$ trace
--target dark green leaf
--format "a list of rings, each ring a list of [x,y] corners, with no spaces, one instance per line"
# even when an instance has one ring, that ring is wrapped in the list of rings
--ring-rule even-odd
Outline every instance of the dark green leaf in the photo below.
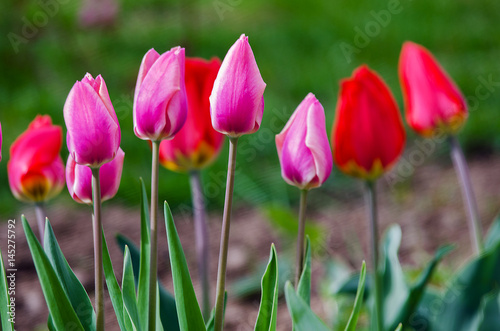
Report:
[[[135,276],[138,280],[137,299],[139,310],[139,315],[142,329],[144,330],[148,329],[149,308],[149,289],[150,267],[150,251],[149,216],[148,201],[145,186],[141,177],[140,181],[141,185],[141,197],[140,201],[141,211],[141,233],[140,250],[139,277]]]
[[[287,304],[292,320],[294,327],[296,331],[330,331],[321,320],[314,313],[304,300],[301,299],[296,293],[293,287],[290,282],[287,282],[285,286],[285,295]]]
[[[493,222],[489,230],[485,243],[485,248],[486,250],[490,249],[496,245],[500,240],[500,215],[496,217],[496,218]]]
[[[102,233],[103,247],[103,265],[105,277],[106,284],[115,313],[117,320],[121,330],[127,330],[123,313],[124,306],[122,293],[115,275],[111,261],[104,233]]]
[[[12,318],[9,314],[11,304],[10,297],[8,293],[8,285],[9,281],[6,277],[5,268],[3,261],[1,250],[0,251],[0,307],[3,307],[0,310],[0,318],[1,322],[2,330],[9,331],[14,330],[13,323],[8,321]],[[13,302],[14,307],[15,309],[15,302]]]
[[[500,294],[499,290],[485,296],[481,305],[480,310],[480,315],[478,319],[478,331],[498,331],[500,324]]]
[[[255,326],[255,331],[272,331],[276,330],[277,309],[278,301],[279,284],[278,271],[278,265],[276,252],[274,244],[272,244],[268,266],[262,278],[261,289],[261,302]]]
[[[305,257],[304,264],[301,276],[300,276],[298,285],[297,289],[297,293],[310,307],[311,283],[311,253],[310,240],[308,235],[306,239]]]
[[[58,278],[70,301],[72,306],[85,330],[89,331],[95,329],[96,316],[91,302],[83,286],[70,267],[61,250],[49,221],[47,218],[45,227],[44,244],[44,250],[56,273]]]
[[[46,302],[53,321],[54,326],[59,330],[65,330],[69,329],[76,330],[84,330],[84,329],[77,316],[50,262],[24,216],[22,216],[22,221],[24,230],[31,253]]]
[[[171,212],[166,201],[164,206],[165,212],[166,229],[168,241],[169,252],[177,311],[181,330],[190,331],[199,331],[206,330],[205,325],[198,302],[197,301],[187,264],[180,240],[177,233]]]
[[[132,264],[128,247],[125,248],[123,271],[122,282],[122,289],[123,303],[126,310],[125,311],[128,315],[133,325],[135,330],[141,330],[141,326],[140,322],[135,289],[134,278],[132,267]]]
[[[175,300],[171,294],[162,286],[161,282],[158,281],[159,289],[159,301],[160,317],[162,324],[166,330],[171,331],[180,331],[178,320],[177,311]],[[130,247],[129,248],[133,266],[135,280],[137,281],[139,275],[139,268],[135,266],[140,265],[140,253],[138,248],[134,244],[131,240],[122,235],[118,235],[116,238],[120,249],[124,252],[126,246]]]
[[[363,260],[360,276],[357,293],[355,299],[353,310],[351,314],[348,322],[346,326],[345,331],[355,331],[356,329],[358,318],[360,313],[363,300],[363,294],[365,286],[366,274],[366,265]]]

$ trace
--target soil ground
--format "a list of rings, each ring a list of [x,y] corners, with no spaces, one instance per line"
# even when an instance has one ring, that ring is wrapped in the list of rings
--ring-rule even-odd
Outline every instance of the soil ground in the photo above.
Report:
[[[421,266],[430,258],[430,254],[442,243],[458,243],[456,250],[445,259],[444,266],[455,271],[472,252],[461,194],[453,168],[447,165],[426,165],[419,168],[408,182],[392,189],[384,179],[379,186],[380,208],[380,229],[386,229],[389,224],[397,222],[401,225],[403,234],[400,257],[405,265]],[[327,319],[330,315],[320,300],[317,288],[323,273],[321,259],[332,256],[356,268],[368,253],[368,233],[366,225],[364,203],[361,195],[356,195],[331,203],[326,203],[320,208],[309,208],[307,217],[326,227],[328,235],[323,255],[315,257],[313,263],[313,289],[312,307],[321,316]],[[292,242],[281,239],[278,232],[266,221],[263,213],[255,209],[238,208],[234,211],[231,228],[228,279],[229,284],[244,275],[258,262],[267,261],[270,244],[275,242],[279,255],[283,251],[293,252]],[[61,205],[51,205],[47,211],[61,247],[71,266],[89,293],[93,294],[92,259],[93,255],[90,210],[69,208]],[[17,225],[16,261],[18,269],[16,287],[16,330],[44,330],[47,316],[47,310],[19,218]],[[470,162],[472,180],[478,199],[484,229],[488,228],[500,207],[500,175],[500,157],[490,157]],[[114,267],[121,279],[122,254],[113,242],[112,234],[122,233],[139,242],[139,211],[122,206],[106,204],[103,210],[107,235]],[[259,296],[244,299],[234,298],[230,293],[226,317],[226,330],[253,330],[259,303]],[[178,231],[186,253],[196,291],[200,293],[197,279],[195,249],[192,224],[188,216],[174,215]],[[220,231],[220,212],[209,214],[211,281],[215,283]],[[160,277],[167,289],[172,290],[164,223],[160,217],[159,243]],[[278,317],[278,330],[291,330],[291,323],[284,298],[280,298]],[[109,298],[106,302],[106,330],[119,330]],[[6,235],[2,235],[0,246],[6,258]],[[34,220],[33,212],[28,208],[22,211],[30,221]],[[5,222],[0,227],[0,233],[7,234]]]

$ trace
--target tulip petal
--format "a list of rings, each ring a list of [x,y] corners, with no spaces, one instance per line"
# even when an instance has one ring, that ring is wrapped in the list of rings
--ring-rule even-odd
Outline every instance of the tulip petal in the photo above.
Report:
[[[212,125],[216,131],[232,136],[237,136],[255,132],[260,126],[262,118],[264,105],[263,95],[266,85],[263,80],[259,70],[252,50],[248,42],[248,37],[242,35],[234,45],[229,50],[223,61],[215,82],[212,93],[210,97]]]
[[[100,96],[92,86],[84,82],[76,82],[69,94],[64,107],[64,117],[68,131],[67,138],[67,143],[70,153],[78,164],[96,167],[113,159],[120,142],[120,129],[116,117],[110,114],[115,112],[110,112]]]

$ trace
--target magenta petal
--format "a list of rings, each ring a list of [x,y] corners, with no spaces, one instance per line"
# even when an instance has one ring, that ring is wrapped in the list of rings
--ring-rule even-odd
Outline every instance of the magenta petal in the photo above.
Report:
[[[210,100],[212,124],[215,130],[231,136],[237,136],[254,132],[259,129],[262,118],[264,104],[263,95],[266,85],[261,76],[253,52],[248,42],[248,38],[243,34],[229,50],[223,61],[214,84]]]
[[[114,197],[116,194],[120,185],[121,178],[125,154],[121,148],[120,148],[117,153],[116,157],[110,162],[103,165],[100,170],[100,175],[101,191],[102,201],[106,201]]]
[[[92,172],[89,167],[77,164],[70,155],[67,162],[66,169],[66,179],[68,190],[72,198],[77,202],[87,204],[92,204]],[[123,166],[124,154],[123,150],[119,147],[116,157],[111,161],[103,165],[102,166],[99,171],[101,188],[101,197],[102,201],[108,200],[115,196],[118,190],[120,183]]]
[[[137,80],[135,92],[134,99],[137,98],[137,93],[139,90],[139,88],[151,67],[157,61],[160,56],[160,54],[156,51],[154,49],[150,49],[145,55],[142,60]]]
[[[113,159],[119,146],[121,138],[120,130],[114,110],[110,110],[101,97],[95,90],[92,84],[86,83],[87,76],[82,82],[76,82],[68,96],[64,108],[64,116],[68,132],[67,135],[67,144],[70,153],[78,164],[96,167],[101,165]],[[100,87],[106,88],[103,83]]]
[[[184,48],[176,47],[160,56],[153,64],[147,63],[148,59],[147,54],[140,71],[136,88],[134,103],[134,130],[136,135],[140,138],[146,140],[159,140],[172,137],[182,126],[185,121],[187,110],[184,76]],[[144,77],[141,76],[148,65],[151,65]],[[142,78],[142,83],[138,83]],[[151,55],[152,59],[156,56]]]
[[[326,180],[330,174],[332,169],[332,157],[326,132],[325,118],[323,108],[313,94],[309,93],[297,108],[285,126],[281,133],[276,136],[276,144],[282,170],[282,176],[286,182],[302,189],[308,189],[320,186]]]

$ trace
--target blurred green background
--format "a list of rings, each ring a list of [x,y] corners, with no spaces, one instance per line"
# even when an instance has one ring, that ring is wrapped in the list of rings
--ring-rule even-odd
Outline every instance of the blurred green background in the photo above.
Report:
[[[500,86],[500,32],[500,2],[495,0],[472,1],[468,0],[443,1],[429,0],[350,1],[246,0],[161,1],[155,0],[91,1],[84,6],[81,1],[65,0],[3,0],[0,5],[0,28],[2,39],[0,46],[0,119],[3,130],[3,160],[0,164],[0,214],[2,220],[16,216],[20,207],[9,191],[6,169],[10,144],[37,114],[50,114],[56,124],[64,125],[62,110],[67,94],[76,80],[80,80],[86,72],[104,77],[122,128],[122,147],[126,154],[122,183],[116,201],[131,204],[138,203],[138,176],[150,181],[150,151],[147,143],[136,138],[132,129],[132,105],[135,82],[141,59],[148,49],[154,48],[161,53],[177,45],[185,47],[187,56],[211,57],[216,56],[221,58],[243,32],[248,36],[266,85],[263,125],[258,133],[241,138],[235,196],[239,204],[258,204],[277,201],[286,205],[298,197],[297,192],[282,181],[274,143],[274,134],[279,132],[291,113],[308,92],[313,92],[325,107],[328,132],[333,122],[339,80],[350,75],[353,69],[365,62],[381,74],[390,86],[401,108],[403,104],[397,73],[397,62],[402,43],[406,40],[412,40],[429,48],[460,86],[468,99],[471,110],[470,118],[460,136],[468,153],[491,153],[500,149],[499,123]],[[160,198],[168,200],[176,208],[190,203],[189,187],[186,175],[172,173],[162,169],[160,177]],[[204,172],[211,209],[222,206],[227,157],[227,144],[217,162]],[[345,197],[353,182],[336,173],[316,195]],[[62,202],[71,200],[66,190],[57,199]],[[88,21],[99,12],[105,16],[99,21]],[[63,159],[68,158],[65,143],[62,152]],[[409,144],[416,138],[410,133]]]

